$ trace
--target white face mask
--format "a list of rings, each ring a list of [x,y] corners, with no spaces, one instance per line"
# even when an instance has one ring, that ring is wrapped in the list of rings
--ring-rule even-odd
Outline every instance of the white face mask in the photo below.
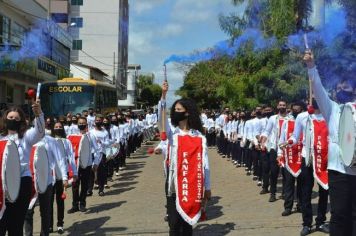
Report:
[[[47,129],[45,129],[45,134],[47,135],[51,135],[51,130]]]

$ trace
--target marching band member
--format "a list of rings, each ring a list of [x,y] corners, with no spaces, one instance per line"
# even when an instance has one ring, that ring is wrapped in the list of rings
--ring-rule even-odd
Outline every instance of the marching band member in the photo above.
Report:
[[[97,114],[95,120],[95,128],[88,132],[95,138],[99,151],[99,164],[97,170],[97,181],[99,189],[99,196],[104,196],[104,186],[107,180],[107,167],[105,151],[110,145],[111,144],[109,136],[109,134],[103,127],[103,116],[99,114]]]
[[[245,123],[246,115],[243,111],[239,113],[239,117],[240,121],[238,125],[237,136],[237,138],[239,145],[237,156],[237,167],[245,166],[244,165],[244,160],[243,158],[245,154],[244,153],[244,144],[243,140],[245,127]]]
[[[87,119],[88,129],[90,130],[94,128],[95,123],[95,119],[94,110],[93,108],[89,108],[88,111],[89,115],[88,113]]]
[[[9,236],[19,236],[23,235],[23,228],[25,217],[30,200],[32,189],[32,176],[29,165],[30,153],[33,145],[39,141],[44,137],[45,123],[39,100],[37,100],[32,106],[32,110],[35,116],[34,124],[34,128],[27,129],[26,119],[23,110],[17,107],[13,107],[5,111],[2,118],[3,126],[1,127],[0,140],[11,140],[15,142],[18,148],[21,166],[21,181],[18,199],[13,203],[6,201],[6,209],[0,221],[0,235],[5,236],[7,231]]]
[[[114,146],[116,147],[118,142],[117,139],[118,139],[117,134],[118,136],[118,128],[115,126],[111,124],[111,120],[109,117],[105,117],[103,120],[103,126],[108,133],[109,134],[110,146]],[[112,159],[107,161],[107,167],[108,171],[107,176],[107,180],[112,181],[113,174],[114,172],[114,160]],[[105,186],[107,189],[108,187],[107,182],[106,181]]]
[[[88,135],[90,143],[90,150],[88,160],[88,167],[82,168],[78,163],[78,176],[77,180],[73,186],[72,184],[72,193],[73,195],[72,208],[67,211],[68,215],[74,213],[78,211],[85,212],[86,210],[86,200],[87,196],[92,196],[92,190],[89,190],[89,182],[92,177],[93,173],[96,172],[99,164],[99,160],[98,147],[95,141],[95,137],[88,132],[88,128],[87,121],[85,117],[78,118],[78,127],[80,132],[75,134],[84,135]],[[80,187],[80,192],[78,191]],[[74,157],[77,158],[79,157]]]
[[[259,142],[259,138],[261,133],[262,125],[261,121],[262,119],[262,113],[263,109],[262,106],[256,106],[255,111],[256,116],[251,122],[251,137],[252,147],[251,154],[253,166],[253,180],[258,180],[258,186],[262,186],[262,167],[260,161],[260,155],[261,155]]]
[[[64,159],[60,154],[57,141],[52,137],[50,135],[46,134],[44,138],[39,142],[44,144],[48,157],[49,166],[48,173],[48,177],[47,188],[44,193],[38,193],[38,199],[40,208],[41,226],[41,235],[48,236],[51,231],[51,207],[53,191],[53,187],[56,182],[56,170],[61,173],[57,174],[62,177],[62,185],[66,188],[68,184],[67,167],[66,163]],[[26,213],[24,229],[25,235],[29,236],[33,235],[33,220],[34,210],[36,205],[34,204],[32,207],[30,206]]]
[[[52,195],[51,204],[51,218],[50,225],[53,232],[53,213],[54,195],[56,195],[57,213],[57,232],[61,234],[64,232],[63,226],[64,222],[64,200],[62,197],[64,190],[63,181],[63,177],[57,167],[55,172],[56,176],[56,181],[54,185],[54,190]],[[71,170],[73,170],[73,182],[77,181],[76,180],[78,175],[76,166],[74,158],[74,153],[72,145],[68,139],[66,139],[66,135],[62,123],[58,122],[54,124],[52,131],[52,137],[59,139],[63,142],[64,152],[65,157],[60,157],[67,166],[71,166]],[[68,169],[67,167],[67,172],[69,172]]]
[[[201,215],[201,209],[207,200],[211,198],[210,181],[210,172],[207,153],[206,141],[205,137],[201,134],[202,130],[202,125],[199,117],[199,113],[197,108],[192,100],[182,99],[175,102],[171,110],[171,122],[177,129],[171,130],[167,120],[165,123],[168,140],[168,144],[172,147],[170,150],[170,166],[168,184],[168,195],[170,196],[167,204],[169,219],[170,235],[182,235],[187,236],[192,235],[193,230],[192,225],[198,221]],[[159,117],[161,118],[162,109],[165,105],[165,101],[168,88],[168,83],[165,81],[162,88],[162,97],[159,106]],[[189,165],[189,169],[185,171],[179,169],[179,165]],[[188,188],[196,184],[197,192]],[[189,182],[186,184],[182,182],[182,177]],[[184,142],[183,139],[189,139],[189,142]],[[186,214],[192,210],[194,214]],[[187,205],[182,205],[183,200]],[[194,158],[196,154],[200,158]],[[196,171],[188,171],[196,168]],[[185,177],[190,174],[194,176]]]
[[[298,114],[302,112],[304,104],[298,103],[294,103],[292,106],[292,118],[286,121],[284,121],[280,131],[281,133],[278,145],[280,147],[278,148],[277,161],[280,163],[284,163],[285,181],[283,186],[284,190],[284,211],[282,212],[282,216],[288,216],[292,214],[293,202],[294,202],[295,182],[297,179],[297,209],[299,209],[301,195],[301,180],[300,176],[302,157],[301,159],[302,144],[300,139],[295,147],[282,148],[281,145],[285,144],[289,138],[293,133],[295,125],[295,120]]]
[[[119,172],[120,159],[122,158],[121,154],[122,156],[121,142],[123,138],[123,129],[119,127],[119,123],[118,119],[116,115],[112,115],[114,116],[111,116],[111,123],[113,127],[113,131],[114,129],[116,133],[116,143],[118,150],[119,148],[119,153],[114,158],[114,165],[113,167],[116,173],[116,177],[117,176],[119,175],[118,170]]]
[[[233,114],[230,113],[228,116],[228,117],[225,130],[226,140],[226,154],[227,160],[230,160],[232,157],[232,132],[233,118]]]
[[[232,147],[232,156],[233,164],[236,165],[238,164],[237,159],[238,159],[237,157],[239,150],[239,142],[237,138],[237,134],[239,121],[239,114],[236,112],[234,112],[232,126],[231,125]]]
[[[286,101],[280,100],[277,106],[278,114],[272,115],[269,119],[266,127],[261,136],[261,143],[262,149],[266,149],[265,157],[262,157],[263,161],[263,190],[266,190],[261,193],[264,193],[268,191],[268,187],[270,186],[270,197],[269,202],[273,202],[276,201],[277,181],[279,173],[279,168],[277,160],[278,143],[280,136],[280,130],[285,120],[289,120],[291,117],[286,110],[287,106]]]
[[[66,135],[75,134],[76,134],[80,132],[79,128],[78,127],[78,120],[77,116],[72,116],[71,119],[71,124],[68,129],[68,134]]]
[[[331,209],[330,230],[330,235],[333,236],[338,235],[347,236],[356,235],[356,230],[356,168],[346,166],[341,159],[342,151],[338,143],[339,141],[339,136],[338,134],[341,109],[340,105],[330,99],[322,84],[314,62],[313,52],[307,51],[304,56],[304,60],[307,64],[309,77],[311,79],[314,95],[320,110],[328,125],[329,135],[328,175],[329,181],[329,189]],[[351,78],[338,82],[336,90],[336,98],[340,104],[351,102],[356,103],[356,87],[355,78],[351,77],[355,75],[355,68],[351,68],[350,71],[345,70],[344,75]]]
[[[205,123],[205,127],[207,131],[207,139],[208,147],[210,148],[215,146],[215,141],[216,137],[215,130],[215,123],[214,118],[212,114],[208,114],[208,118]]]
[[[300,178],[301,176],[301,201],[303,220],[303,227],[301,235],[306,235],[311,232],[312,220],[312,205],[311,203],[312,191],[314,184],[313,172],[318,183],[319,187],[318,213],[316,219],[316,229],[325,233],[329,233],[328,227],[325,223],[326,219],[326,214],[328,201],[327,168],[328,140],[328,134],[327,125],[318,108],[317,104],[313,98],[313,107],[315,110],[314,114],[309,114],[308,112],[304,112],[298,115],[295,122],[295,128],[293,134],[287,142],[296,145],[302,134],[303,136],[303,148],[302,155],[303,157]],[[313,135],[312,139],[313,143],[306,143],[306,137],[307,122],[313,122],[311,134]],[[313,157],[307,156],[306,150],[309,150],[315,153],[307,153]],[[317,167],[315,162],[320,160],[320,167]],[[320,157],[325,154],[327,154],[323,157]],[[314,160],[309,160],[310,157]],[[310,161],[313,164],[309,165]],[[319,159],[316,158],[320,155]]]
[[[252,151],[253,129],[253,120],[255,117],[255,111],[252,111],[250,117],[251,118],[247,120],[245,126],[245,139],[244,144],[245,142],[246,166],[247,174],[248,176],[252,174]]]

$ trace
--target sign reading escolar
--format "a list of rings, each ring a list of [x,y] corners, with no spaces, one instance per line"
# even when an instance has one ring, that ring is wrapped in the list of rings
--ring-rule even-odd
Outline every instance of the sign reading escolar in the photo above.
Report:
[[[83,92],[82,90],[82,86],[57,86],[59,87],[50,86],[49,88],[49,92],[52,93],[68,93]]]

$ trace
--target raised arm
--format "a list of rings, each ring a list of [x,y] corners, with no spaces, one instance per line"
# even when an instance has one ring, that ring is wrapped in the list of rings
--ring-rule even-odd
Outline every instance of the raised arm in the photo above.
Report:
[[[42,112],[39,99],[37,99],[37,100],[32,106],[33,113],[35,114],[34,127],[26,131],[24,138],[25,142],[30,146],[32,146],[41,140],[45,135],[45,126],[44,115]]]

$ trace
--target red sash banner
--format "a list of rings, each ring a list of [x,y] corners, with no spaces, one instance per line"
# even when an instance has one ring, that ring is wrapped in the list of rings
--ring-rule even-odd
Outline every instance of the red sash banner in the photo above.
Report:
[[[303,138],[301,134],[300,140],[299,138],[298,144],[291,147],[287,146],[284,152],[285,158],[285,167],[294,177],[298,177],[301,172],[302,158],[302,147],[303,149],[302,140]],[[286,139],[288,140],[293,134],[295,124],[295,120],[288,120],[287,122],[286,133]]]
[[[5,199],[5,190],[3,186],[3,178],[5,170],[5,160],[4,156],[6,147],[8,141],[7,140],[4,140],[0,141],[0,175],[1,173],[0,180],[0,219],[1,219],[6,208]]]
[[[36,150],[37,150],[37,146],[33,146],[31,150],[30,157],[30,170],[32,177],[32,183],[31,200],[29,205],[29,209],[32,209],[37,199],[38,195],[36,181],[37,181],[36,177],[35,166],[35,155],[37,155]]]
[[[82,137],[82,135],[70,135],[66,138],[71,142],[74,152],[75,156],[75,163],[78,169],[79,155],[80,144]],[[68,178],[71,179],[73,178],[74,174],[73,170],[72,169],[71,165],[68,165],[68,171],[69,173]]]
[[[196,224],[201,217],[202,203],[204,192],[204,174],[203,165],[204,167],[203,158],[204,152],[203,141],[203,137],[199,136],[181,135],[177,135],[175,140],[177,147],[177,156],[175,165],[176,177],[175,183],[176,185],[176,207],[178,212],[185,221],[191,225]]]
[[[313,140],[313,151],[312,155],[313,159],[313,170],[314,176],[318,183],[326,190],[328,190],[328,172],[327,168],[328,164],[328,137],[329,133],[327,124],[325,120],[320,121],[316,120],[313,120],[313,133],[314,131]]]

